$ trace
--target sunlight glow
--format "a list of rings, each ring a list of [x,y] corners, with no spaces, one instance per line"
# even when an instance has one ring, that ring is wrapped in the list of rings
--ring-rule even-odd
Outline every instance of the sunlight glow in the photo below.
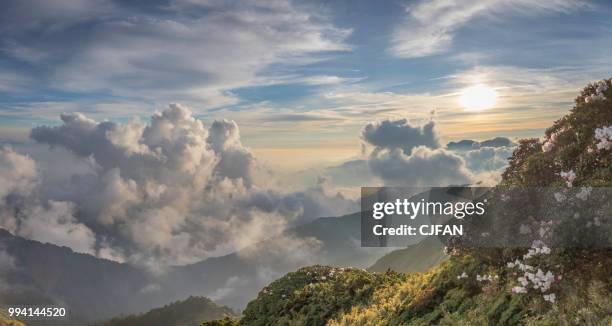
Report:
[[[477,84],[479,85],[472,86],[462,91],[459,100],[460,105],[469,111],[480,111],[488,109],[492,107],[496,104],[497,98],[497,94],[495,90],[490,87],[483,84]]]

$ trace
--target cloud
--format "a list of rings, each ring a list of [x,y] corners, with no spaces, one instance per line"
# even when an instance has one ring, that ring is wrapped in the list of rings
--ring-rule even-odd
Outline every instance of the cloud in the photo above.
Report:
[[[378,179],[386,186],[442,186],[468,184],[473,181],[473,174],[469,171],[463,158],[452,152],[440,147],[434,121],[430,121],[421,126],[413,126],[405,119],[390,119],[367,123],[361,131],[361,138],[367,145],[375,147],[365,159],[360,159],[347,162],[339,166],[332,167],[325,170],[325,175],[344,185],[351,184],[346,180],[352,178],[354,182],[370,185],[379,185]]]
[[[178,100],[213,107],[236,104],[239,100],[230,90],[268,81],[268,75],[272,83],[328,84],[342,82],[341,76],[298,76],[280,81],[271,70],[323,60],[322,54],[350,50],[345,40],[352,31],[333,26],[327,17],[313,6],[296,4],[290,1],[170,1],[168,5],[143,6],[106,0],[88,1],[53,1],[28,0],[3,2],[0,19],[0,40],[12,40],[0,44],[11,60],[26,64],[31,74],[19,78],[33,77],[37,88],[46,85],[72,92],[102,92],[117,96],[165,102]]]
[[[5,249],[0,247],[0,290],[10,289],[11,283],[7,276],[10,272],[16,269],[15,258],[9,254]]]
[[[417,146],[408,156],[398,148],[375,156],[369,159],[369,165],[373,173],[381,178],[387,186],[400,186],[409,187],[461,185],[472,183],[473,178],[471,172],[467,169],[465,162],[461,157],[451,152],[444,149],[433,149],[423,146]]]
[[[25,196],[32,192],[37,185],[37,174],[35,162],[31,158],[19,154],[9,147],[2,147],[0,150],[0,198],[5,198],[10,194]]]
[[[78,222],[74,216],[72,203],[62,201],[42,200],[38,199],[38,192],[41,180],[35,162],[30,158],[20,154],[8,147],[1,147],[0,152],[0,180],[2,184],[0,191],[0,227],[6,229],[15,234],[39,241],[70,247],[79,252],[92,253],[95,240],[92,231],[83,224]]]
[[[94,166],[91,171],[81,171],[68,176],[68,180],[53,180],[54,184],[45,184],[42,201],[65,201],[74,213],[74,223],[85,225],[93,234],[95,254],[99,256],[146,266],[156,269],[169,265],[190,263],[209,257],[228,253],[258,242],[292,225],[325,215],[332,216],[348,213],[357,209],[356,202],[330,192],[322,185],[299,191],[289,192],[270,186],[269,173],[241,141],[238,125],[232,120],[215,120],[207,128],[202,121],[193,117],[191,109],[179,104],[172,104],[164,111],[153,114],[148,124],[137,120],[125,123],[107,121],[99,122],[78,113],[61,115],[62,124],[57,126],[41,126],[31,130],[31,137],[39,143],[66,149],[81,160]],[[284,246],[289,248],[293,245],[288,238]],[[73,243],[82,247],[84,243]]]
[[[467,150],[478,149],[484,147],[512,147],[516,145],[513,141],[508,138],[504,137],[497,137],[480,142],[472,140],[463,140],[455,142],[449,142],[446,146],[447,149],[452,150]]]
[[[508,159],[512,154],[516,147],[516,143],[505,137],[497,137],[480,142],[472,140],[463,140],[455,142],[448,142],[446,148],[465,160],[467,168],[475,175],[474,179],[482,184],[493,185],[501,180],[501,174],[508,164]]]
[[[433,120],[421,126],[414,126],[408,123],[406,119],[389,119],[381,121],[367,123],[360,134],[365,148],[360,158],[347,161],[342,164],[325,168],[318,172],[330,181],[335,187],[378,186],[442,186],[471,184],[475,183],[492,185],[499,181],[502,171],[507,165],[507,158],[512,154],[515,145],[509,138],[497,137],[480,142],[472,140],[464,140],[450,143],[444,148],[440,148],[439,139]],[[317,171],[311,170],[302,173],[309,175]],[[367,146],[372,146],[373,150],[368,153]]]
[[[483,147],[476,149],[465,151],[456,151],[457,155],[461,156],[466,162],[468,168],[476,173],[488,171],[494,172],[497,171],[500,175],[503,170],[508,164],[508,159],[512,154],[515,148],[515,147],[507,146],[509,147]]]
[[[385,120],[369,123],[362,129],[361,138],[369,144],[375,146],[378,150],[387,149],[391,150],[401,148],[405,154],[409,154],[413,148],[423,145],[431,148],[435,148],[439,147],[439,142],[437,136],[434,131],[435,123],[431,121],[421,126],[413,126],[405,119],[400,119],[396,120]]]
[[[585,2],[580,0],[558,0],[548,1],[522,0],[502,0],[480,1],[476,0],[460,1],[435,0],[433,1],[419,1],[414,4],[406,6],[406,17],[394,30],[391,41],[391,53],[397,57],[408,58],[425,57],[443,52],[451,46],[455,35],[459,29],[475,19],[501,16],[518,15],[528,16],[550,14],[567,13],[585,7]]]
[[[93,233],[88,227],[83,224],[78,222],[74,216],[73,204],[67,202],[49,201],[47,205],[30,207],[27,208],[21,213],[25,216],[20,220],[20,225],[15,233],[24,237],[45,243],[52,243],[61,246],[65,246],[70,248],[77,252],[93,254],[94,250],[95,238]]]

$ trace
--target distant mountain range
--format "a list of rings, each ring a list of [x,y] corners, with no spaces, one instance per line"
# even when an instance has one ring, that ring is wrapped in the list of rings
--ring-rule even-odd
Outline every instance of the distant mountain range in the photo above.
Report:
[[[448,259],[448,257],[444,252],[444,246],[442,242],[435,237],[428,237],[418,243],[403,249],[395,250],[377,260],[373,265],[367,269],[371,272],[384,272],[388,270],[399,272],[424,272]]]
[[[172,267],[160,276],[136,267],[74,252],[68,248],[34,241],[15,236],[0,228],[0,251],[6,251],[14,260],[14,268],[2,272],[3,281],[11,287],[0,286],[0,304],[51,304],[66,305],[74,325],[81,325],[85,322],[102,321],[115,316],[138,313],[192,296],[207,296],[222,304],[240,310],[272,279],[298,267],[299,262],[287,261],[279,257],[273,257],[261,263],[249,256],[252,251],[266,252],[266,246],[274,243],[275,237],[226,256],[211,258],[189,265]],[[288,237],[315,238],[319,240],[322,248],[319,257],[315,257],[317,263],[341,266],[355,266],[365,268],[390,250],[386,248],[361,248],[358,237],[360,233],[360,217],[358,213],[339,217],[320,218],[307,224],[288,230],[283,236]]]
[[[199,326],[204,322],[223,318],[227,316],[235,317],[235,313],[230,308],[218,305],[208,298],[200,297],[189,297],[188,299],[181,301],[174,302],[163,307],[154,309],[146,313],[138,315],[132,315],[125,317],[118,317],[97,326]]]

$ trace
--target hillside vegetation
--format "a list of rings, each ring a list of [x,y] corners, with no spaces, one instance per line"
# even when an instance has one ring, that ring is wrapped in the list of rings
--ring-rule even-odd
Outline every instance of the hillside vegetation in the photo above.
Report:
[[[0,310],[0,326],[25,326],[25,324],[17,320],[10,318],[6,312],[1,309]]]
[[[206,325],[500,325],[612,325],[612,275],[609,270],[612,265],[612,250],[608,247],[548,247],[545,242],[555,240],[543,236],[529,248],[477,248],[461,241],[446,243],[449,259],[426,273],[398,273],[394,272],[372,273],[362,270],[315,266],[302,268],[275,281],[261,291],[256,299],[249,303],[240,320],[226,320]],[[593,187],[612,186],[612,87],[610,79],[587,86],[577,98],[575,107],[546,131],[544,139],[523,139],[509,160],[509,166],[503,174],[501,185],[519,188],[536,186],[561,188],[554,198],[561,204],[572,199],[570,189],[579,189],[581,198],[589,195]],[[610,204],[598,215],[576,216],[574,229],[585,228],[595,237],[602,233],[609,238]],[[520,203],[509,201],[510,209],[504,222],[517,226],[524,222],[555,228],[559,222],[546,220],[542,217],[527,216],[521,209]]]
[[[383,272],[389,269],[398,272],[424,272],[446,260],[449,256],[444,253],[444,246],[442,242],[435,237],[429,237],[416,244],[411,245],[406,248],[395,250],[385,255],[379,259],[371,266],[367,270],[371,272]]]
[[[138,315],[132,315],[121,318],[115,318],[103,324],[105,326],[196,326],[207,321],[219,319],[228,316],[234,316],[234,312],[230,308],[218,305],[208,298],[200,297],[191,297],[183,301],[178,301],[170,304],[163,307],[154,309],[146,313]]]

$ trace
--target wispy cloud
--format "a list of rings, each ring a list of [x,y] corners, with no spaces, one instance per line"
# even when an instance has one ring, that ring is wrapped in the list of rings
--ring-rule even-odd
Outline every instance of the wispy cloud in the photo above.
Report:
[[[431,1],[420,1],[413,5],[406,6],[406,16],[402,22],[393,32],[392,39],[391,53],[398,57],[411,58],[428,56],[443,52],[451,46],[455,34],[461,27],[478,18],[504,18],[510,15],[536,15],[565,13],[584,8],[587,4],[580,0],[554,0],[548,1],[526,0],[492,0],[488,1],[468,0],[463,1],[455,0],[435,0]]]
[[[36,77],[34,88],[49,88],[62,91],[108,93],[114,96],[171,102],[180,101],[213,107],[235,104],[240,100],[229,91],[265,81],[271,66],[282,67],[311,63],[325,58],[320,55],[350,50],[345,40],[352,30],[335,27],[324,14],[309,6],[295,4],[289,1],[173,1],[169,7],[122,7],[114,2],[101,0],[89,7],[77,2],[53,2],[29,0],[26,7],[18,1],[4,2],[0,7],[1,11],[14,16],[0,22],[0,47],[7,59],[0,67],[1,72],[17,62],[28,67],[20,72],[25,76],[32,75]],[[285,80],[272,78],[274,83],[293,82],[312,84],[331,84],[341,82],[341,77],[326,76],[296,76]],[[16,85],[2,85],[3,90],[9,87]],[[17,19],[27,23],[14,23]]]

